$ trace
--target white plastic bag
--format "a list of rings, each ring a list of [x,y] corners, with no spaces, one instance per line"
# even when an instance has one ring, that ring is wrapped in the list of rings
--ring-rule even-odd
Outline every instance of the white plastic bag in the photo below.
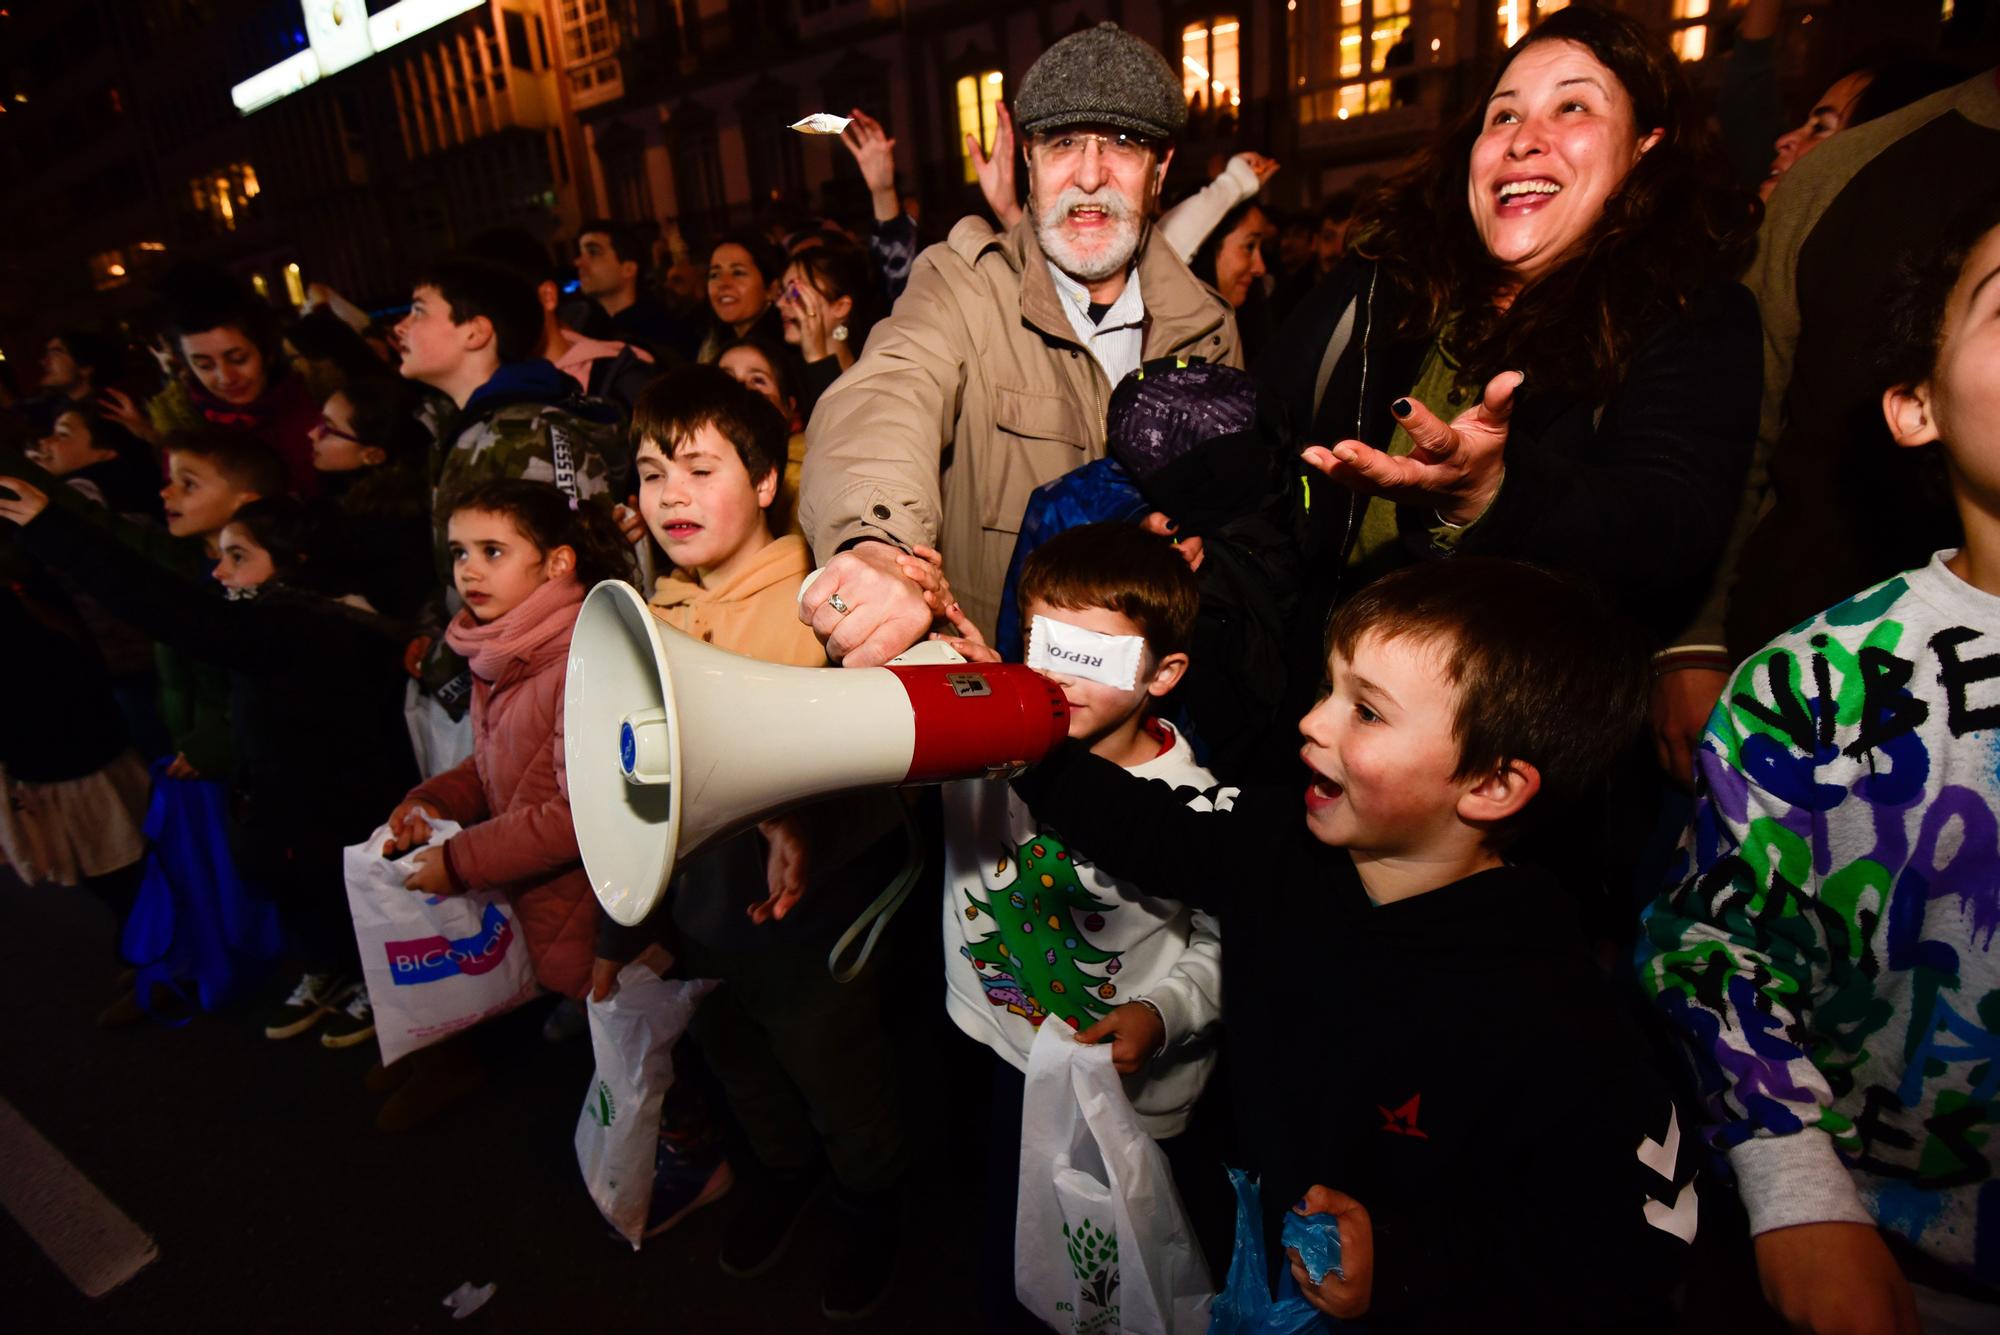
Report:
[[[1139,1335],[1199,1335],[1206,1331],[1213,1288],[1161,1148],[1144,1132],[1113,1068],[1110,1045],[1081,1045],[1063,1022],[1041,1024],[1031,1049],[1024,1096],[1015,1255],[1016,1294],[1023,1305],[1062,1335],[1105,1335],[1112,1331]]]
[[[674,1080],[670,1050],[689,1024],[702,997],[717,985],[715,980],[663,979],[644,963],[634,962],[621,969],[613,995],[604,1001],[589,1001],[587,1011],[596,1068],[575,1132],[576,1155],[589,1193],[607,1222],[637,1250],[645,1231],[654,1179],[656,1149],[663,1098]]]
[[[510,903],[500,893],[476,892],[452,896],[426,896],[404,888],[409,869],[408,859],[388,860],[380,852],[391,836],[385,823],[366,841],[343,850],[346,888],[384,1064],[518,1006],[540,993],[533,966]],[[430,845],[435,846],[460,831],[454,822],[435,820]]]
[[[411,681],[405,688],[404,718],[420,776],[427,780],[456,766],[472,753],[473,741],[469,711],[455,720],[436,698],[423,692],[417,682]]]

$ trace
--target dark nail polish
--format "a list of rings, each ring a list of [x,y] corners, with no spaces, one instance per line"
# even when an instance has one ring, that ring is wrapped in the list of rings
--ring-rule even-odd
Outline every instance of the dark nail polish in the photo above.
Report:
[[[1393,414],[1399,418],[1407,418],[1413,409],[1409,398],[1400,398],[1392,403],[1391,408]]]

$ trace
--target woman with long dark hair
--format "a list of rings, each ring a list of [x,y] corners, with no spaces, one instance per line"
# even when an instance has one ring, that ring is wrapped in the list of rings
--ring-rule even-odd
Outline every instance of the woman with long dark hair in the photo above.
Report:
[[[1224,214],[1188,261],[1190,269],[1202,281],[1217,289],[1234,309],[1246,359],[1254,364],[1268,342],[1271,329],[1270,303],[1260,280],[1268,273],[1263,259],[1262,246],[1277,233],[1270,217],[1254,197],[1240,201]]]
[[[859,356],[870,330],[885,311],[875,285],[875,273],[866,253],[847,242],[827,242],[794,254],[784,273],[777,302],[785,341],[794,350],[803,370],[801,416],[808,419],[819,397]]]
[[[1358,213],[1346,262],[1293,314],[1259,371],[1307,445],[1305,458],[1352,494],[1313,506],[1320,602],[1408,560],[1477,552],[1533,560],[1595,579],[1626,612],[1663,634],[1683,626],[1723,550],[1754,439],[1761,374],[1760,328],[1754,300],[1736,281],[1760,216],[1755,198],[1731,186],[1679,63],[1660,40],[1621,14],[1574,6],[1550,16],[1508,51],[1481,101]]]

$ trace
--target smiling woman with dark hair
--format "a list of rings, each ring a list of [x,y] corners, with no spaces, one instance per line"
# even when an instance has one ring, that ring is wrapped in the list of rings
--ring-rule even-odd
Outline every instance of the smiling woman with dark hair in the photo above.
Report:
[[[1259,371],[1309,445],[1306,460],[1353,491],[1351,503],[1315,506],[1322,602],[1408,560],[1476,552],[1528,559],[1583,574],[1606,588],[1625,612],[1664,632],[1683,624],[1723,549],[1754,439],[1761,371],[1758,312],[1735,276],[1747,256],[1759,214],[1755,198],[1730,188],[1682,69],[1662,41],[1621,15],[1578,6],[1555,13],[1509,50],[1480,102],[1356,215],[1348,259],[1293,316]]]

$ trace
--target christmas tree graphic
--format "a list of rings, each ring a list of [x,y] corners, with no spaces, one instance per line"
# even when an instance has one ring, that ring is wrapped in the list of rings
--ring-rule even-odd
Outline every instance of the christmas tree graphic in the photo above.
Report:
[[[968,890],[965,915],[973,921],[984,915],[995,923],[995,931],[961,950],[977,970],[988,1000],[1039,1025],[1050,1013],[1060,1016],[1074,1029],[1083,1029],[1114,1008],[1117,985],[1109,978],[1120,970],[1119,952],[1101,950],[1084,935],[1103,929],[1105,913],[1115,908],[1096,899],[1078,876],[1070,852],[1057,840],[1041,834],[1013,852],[1019,874],[1013,882],[981,899]],[[1086,971],[1085,966],[1104,966],[1103,977]]]

